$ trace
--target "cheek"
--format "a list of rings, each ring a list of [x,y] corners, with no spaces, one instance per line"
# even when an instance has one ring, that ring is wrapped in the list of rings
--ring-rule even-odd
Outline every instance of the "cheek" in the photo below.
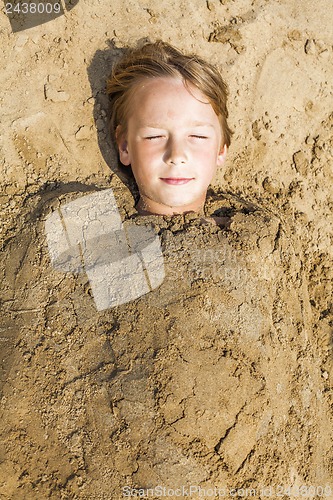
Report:
[[[146,143],[142,143],[142,144],[137,145],[135,149],[132,154],[133,158],[134,159],[142,163],[142,162],[146,162],[155,156],[154,150],[150,145]]]
[[[206,148],[202,148],[200,152],[198,152],[197,156],[198,164],[200,168],[203,181],[205,179],[208,184],[209,184],[214,176],[217,169],[218,163],[218,153],[217,148],[212,145],[212,147]]]
[[[146,184],[150,180],[156,164],[157,160],[155,157],[156,154],[152,150],[152,148],[143,144],[139,144],[132,152],[132,169],[137,182],[141,186]]]
[[[201,162],[199,163],[203,163],[208,166],[206,167],[217,165],[218,151],[215,145],[211,145],[211,146],[202,147],[197,149],[195,153],[195,158],[196,158]]]

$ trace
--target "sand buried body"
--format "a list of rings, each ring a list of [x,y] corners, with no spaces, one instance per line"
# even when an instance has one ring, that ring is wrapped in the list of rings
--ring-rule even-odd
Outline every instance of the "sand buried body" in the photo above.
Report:
[[[0,499],[119,499],[127,497],[212,498],[238,498],[333,498],[333,377],[332,130],[332,0],[301,1],[227,0],[149,2],[82,0],[7,0],[0,18],[0,44],[3,62],[0,98],[1,204],[0,287]],[[186,54],[195,53],[220,71],[229,87],[230,126],[234,133],[224,162],[214,171],[220,151],[214,112],[191,87],[171,86],[159,77],[134,96],[135,110],[141,109],[141,98],[159,114],[160,93],[165,90],[163,117],[172,112],[167,123],[151,122],[153,114],[128,117],[129,130],[119,128],[127,142],[113,145],[108,121],[112,107],[104,83],[129,47],[162,39]],[[213,173],[201,216],[187,211],[174,215],[185,196],[191,205],[194,191],[200,200]],[[153,214],[148,203],[137,213],[140,188],[145,199],[172,205],[173,214]],[[137,185],[145,171],[150,180],[149,191]],[[113,202],[117,207],[119,223],[111,214]],[[153,129],[142,131],[138,117]],[[188,124],[188,108],[198,111]],[[24,4],[30,15],[16,12]],[[202,222],[217,217],[218,225]],[[118,163],[119,146],[124,164]],[[32,12],[38,4],[42,13]]]

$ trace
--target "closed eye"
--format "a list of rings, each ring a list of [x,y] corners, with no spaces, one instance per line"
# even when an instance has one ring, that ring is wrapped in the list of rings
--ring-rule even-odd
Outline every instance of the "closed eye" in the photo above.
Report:
[[[207,136],[197,135],[190,135],[190,137],[201,139],[208,139],[208,138]]]
[[[143,138],[146,140],[151,140],[161,138],[164,136],[158,135],[155,136],[150,136]]]

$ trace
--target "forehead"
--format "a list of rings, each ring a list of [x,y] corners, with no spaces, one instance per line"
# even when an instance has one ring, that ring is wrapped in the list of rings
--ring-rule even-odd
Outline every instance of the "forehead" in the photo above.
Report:
[[[187,118],[200,124],[201,122],[214,121],[217,117],[207,97],[197,88],[189,82],[184,82],[181,78],[169,77],[159,77],[155,78],[150,78],[139,82],[133,89],[128,108],[128,119],[136,120],[140,122],[155,122],[160,123],[162,119],[167,121],[173,119],[178,119],[182,121]]]

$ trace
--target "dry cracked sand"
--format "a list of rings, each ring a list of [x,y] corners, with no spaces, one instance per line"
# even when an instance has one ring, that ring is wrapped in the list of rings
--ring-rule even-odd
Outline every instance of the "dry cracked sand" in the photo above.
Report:
[[[198,499],[212,487],[225,491],[225,497],[288,498],[333,498],[332,335],[332,138],[333,118],[332,99],[333,11],[331,1],[287,0],[128,1],[82,1],[54,21],[14,33],[3,10],[0,14],[2,61],[0,102],[1,192],[1,396],[0,499],[122,499],[129,492],[161,499],[155,486],[164,486],[170,498],[176,498],[177,488],[195,486],[203,489],[191,496]],[[167,217],[138,217],[134,209],[133,188],[120,169],[107,132],[108,102],[105,95],[105,78],[123,48],[143,38],[161,38],[188,52],[197,52],[220,68],[230,88],[230,117],[234,135],[225,169],[217,175],[206,202],[206,215],[222,215],[226,222],[218,227],[194,215]],[[166,276],[159,288],[128,303],[97,312],[86,273],[64,272],[51,266],[44,226],[48,214],[67,202],[112,187],[122,219],[129,225],[151,226],[161,242]]]

